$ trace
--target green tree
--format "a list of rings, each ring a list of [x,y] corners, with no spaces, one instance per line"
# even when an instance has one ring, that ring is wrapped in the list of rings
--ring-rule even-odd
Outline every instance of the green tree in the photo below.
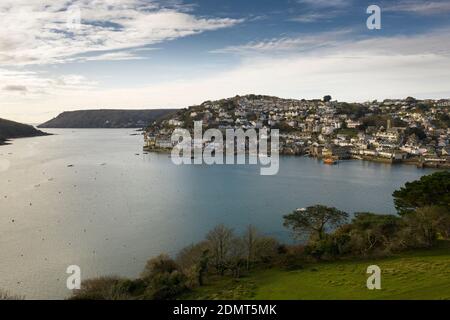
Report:
[[[439,235],[445,238],[449,238],[450,228],[450,211],[446,208],[435,206],[425,206],[405,215],[404,218],[410,234],[418,244],[421,244],[427,247],[432,247],[436,242],[439,236]]]
[[[332,99],[331,95],[327,95],[323,97],[323,101],[326,102],[328,102],[332,100]]]
[[[399,216],[377,214],[366,212],[354,213],[356,214],[348,228],[351,244],[351,252],[356,253],[366,254],[376,250],[388,250],[395,245],[398,232],[402,227],[402,220]]]
[[[395,206],[399,214],[402,215],[413,212],[418,208],[426,206],[439,206],[450,209],[450,171],[443,171],[441,172],[437,172],[431,175],[423,176],[420,180],[406,183],[405,186],[393,193]]]
[[[348,214],[335,208],[323,206],[324,205],[316,205],[303,209],[298,209],[291,213],[284,216],[284,226],[291,229],[298,237],[309,236],[310,238],[322,240],[326,234],[326,231],[337,227],[345,223],[348,218]]]
[[[411,103],[416,103],[417,101],[414,97],[408,96],[405,100],[406,102]]]
[[[427,136],[425,132],[422,128],[418,127],[409,127],[405,130],[404,135],[407,137],[411,136],[409,135],[414,135],[420,140],[424,140]]]

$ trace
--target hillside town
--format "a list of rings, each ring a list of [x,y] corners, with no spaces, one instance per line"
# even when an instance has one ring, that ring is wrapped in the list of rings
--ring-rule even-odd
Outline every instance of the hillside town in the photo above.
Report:
[[[391,163],[408,163],[423,167],[450,168],[450,99],[438,100],[418,100],[412,97],[404,99],[387,99],[383,101],[373,101],[362,103],[350,103],[333,101],[331,95],[315,100],[297,100],[258,95],[246,95],[215,101],[207,101],[199,105],[183,109],[151,124],[145,132],[145,150],[150,151],[168,150],[172,148],[171,133],[177,128],[186,128],[192,130],[195,121],[203,121],[203,129],[216,128],[221,130],[232,129],[280,129],[280,154],[289,155],[306,155],[322,159],[332,159],[332,163],[348,159],[359,159]]]

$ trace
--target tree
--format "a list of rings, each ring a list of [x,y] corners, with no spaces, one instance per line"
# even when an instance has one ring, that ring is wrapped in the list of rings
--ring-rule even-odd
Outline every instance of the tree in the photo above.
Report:
[[[204,278],[207,273],[208,269],[209,261],[210,257],[208,243],[204,241],[200,242],[200,243],[191,245],[182,249],[177,256],[177,262],[184,272],[190,275],[190,279],[193,286],[198,285],[202,286],[204,282]]]
[[[365,212],[355,213],[355,217],[353,218],[351,223],[348,227],[348,235],[349,234],[352,246],[351,251],[357,251],[360,253],[365,254],[377,249],[389,249],[395,242],[398,233],[402,226],[402,221],[400,217],[392,215],[384,215]]]
[[[179,267],[175,261],[165,254],[162,254],[154,258],[153,258],[148,261],[144,270],[141,275],[143,279],[148,285],[145,292],[145,298],[153,299],[157,300],[170,299],[183,292],[186,288],[187,277],[179,270]]]
[[[223,276],[226,270],[227,260],[229,256],[233,241],[234,237],[233,230],[228,228],[221,224],[208,233],[206,237],[210,250],[211,256],[214,266],[218,272]]]
[[[206,274],[208,270],[209,256],[209,252],[208,250],[204,250],[202,253],[202,255],[198,263],[198,282],[200,286],[203,286],[204,282],[204,277]]]
[[[323,97],[323,101],[326,102],[330,102],[332,99],[331,95],[327,95]]]
[[[142,279],[147,279],[161,273],[171,273],[179,270],[177,263],[166,254],[162,254],[158,256],[149,260],[148,260],[143,272],[141,274]]]
[[[317,206],[312,206],[305,209],[298,209],[290,214],[284,216],[284,226],[293,230],[296,235],[301,237],[302,236],[307,235],[311,238],[322,240],[326,234],[327,230],[335,228],[343,224],[348,219],[348,214],[335,208],[332,208],[321,205],[315,205]]]
[[[408,97],[404,100],[408,103],[415,103],[418,101],[413,97],[410,96]]]
[[[205,251],[208,251],[209,247],[207,241],[203,241],[198,243],[190,245],[184,248],[177,254],[176,259],[177,264],[179,265],[181,269],[185,270],[189,269],[194,266],[199,262]]]
[[[409,127],[405,130],[404,135],[407,137],[411,136],[409,135],[414,135],[420,140],[424,140],[427,136],[425,132],[422,128],[418,127]]]
[[[399,214],[402,215],[413,212],[420,207],[429,206],[440,206],[450,210],[450,171],[443,171],[441,172],[437,172],[431,175],[423,176],[420,180],[406,183],[405,186],[393,193],[395,206]]]
[[[255,257],[255,252],[258,235],[255,227],[251,225],[249,225],[243,237],[243,242],[245,247],[246,255],[246,267],[248,271],[250,268],[251,263],[254,261]]]
[[[450,211],[443,207],[431,206],[427,206],[418,209],[411,213],[406,214],[404,217],[410,233],[418,243],[423,244],[428,247],[432,247],[435,243],[439,235],[443,237],[448,238],[450,231]]]
[[[226,265],[227,267],[235,278],[239,278],[241,274],[241,268],[245,267],[246,259],[245,245],[243,239],[243,238],[234,237],[231,242],[231,246],[229,252],[229,254],[226,260]]]
[[[253,225],[249,225],[246,230],[242,237],[242,241],[245,251],[246,268],[248,271],[255,262],[266,261],[277,254],[277,249],[279,245],[276,239],[270,237],[262,236]]]

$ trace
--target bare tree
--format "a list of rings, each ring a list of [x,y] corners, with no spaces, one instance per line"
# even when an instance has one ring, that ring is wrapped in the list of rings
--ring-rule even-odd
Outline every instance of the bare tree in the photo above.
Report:
[[[257,244],[258,238],[258,233],[255,227],[251,225],[249,225],[246,230],[243,237],[246,255],[246,269],[249,270],[252,263],[254,262],[255,258],[255,252]]]
[[[229,256],[234,236],[233,230],[228,228],[221,224],[216,227],[211,231],[207,234],[206,238],[209,245],[212,259],[214,266],[219,273],[219,274],[224,275],[226,269],[228,256]]]

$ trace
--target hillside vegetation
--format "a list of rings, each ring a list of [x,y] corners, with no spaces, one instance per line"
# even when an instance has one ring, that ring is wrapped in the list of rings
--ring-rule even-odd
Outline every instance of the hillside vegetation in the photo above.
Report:
[[[0,118],[0,144],[6,143],[5,142],[10,139],[28,137],[48,135],[41,131],[34,128],[33,126],[27,125],[12,121],[3,119]]]
[[[388,299],[392,300],[405,299],[411,300],[418,299],[450,299],[450,247],[448,242],[443,242],[440,248],[404,253],[387,258],[383,258],[354,261],[342,261],[307,265],[297,270],[290,271],[280,268],[257,270],[245,277],[238,279],[231,277],[219,277],[213,278],[202,287],[198,287],[181,298],[184,299],[204,299],[209,300],[220,299],[295,300],[343,300]],[[381,290],[367,290],[366,283],[367,276],[366,271],[368,266],[373,264],[378,265],[382,271]]]
[[[155,109],[153,110],[84,110],[67,112],[63,112],[55,118],[38,126],[41,128],[142,128],[159,119],[176,111],[177,110],[163,109]]]

